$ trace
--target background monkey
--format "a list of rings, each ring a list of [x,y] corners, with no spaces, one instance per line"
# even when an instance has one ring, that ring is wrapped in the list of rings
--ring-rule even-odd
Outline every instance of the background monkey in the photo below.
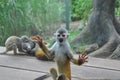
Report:
[[[6,50],[2,53],[4,54],[8,52],[8,51],[12,51],[13,49],[15,55],[16,53],[17,55],[17,48],[19,52],[21,52],[28,53],[34,46],[35,45],[33,41],[31,40],[26,36],[19,37],[15,36],[12,36],[8,37],[8,38],[5,43]]]
[[[16,53],[17,55],[17,48],[19,52],[22,52],[31,56],[34,56],[41,60],[50,60],[52,59],[48,59],[45,55],[45,53],[41,50],[40,45],[42,45],[37,42],[42,40],[42,37],[38,36],[33,36],[30,38],[24,35],[24,36],[19,37],[15,36],[12,36],[8,37],[8,38],[5,43],[6,50],[0,54],[4,54],[8,52],[8,51],[12,51],[13,50],[15,55]],[[48,46],[50,45],[48,43],[44,41],[44,44]]]
[[[36,46],[35,42],[30,39],[29,37],[25,36],[21,36],[20,40],[19,38],[17,42],[16,42],[18,50],[18,51],[26,53],[30,55],[34,55],[34,53],[32,53],[32,48],[33,50]]]
[[[51,74],[54,80],[59,80],[57,79],[61,76],[59,75],[63,75],[67,78],[64,80],[71,80],[71,74],[70,65],[70,61],[75,64],[80,65],[84,63],[88,57],[87,58],[86,54],[81,54],[83,55],[78,57],[80,58],[76,59],[74,58],[72,52],[72,51],[68,42],[67,39],[69,35],[67,30],[64,28],[60,28],[56,31],[55,35],[56,37],[56,41],[50,49],[50,50],[41,42],[40,42],[42,46],[41,47],[44,52],[48,57],[53,58],[57,65],[57,69],[53,68],[50,69]]]

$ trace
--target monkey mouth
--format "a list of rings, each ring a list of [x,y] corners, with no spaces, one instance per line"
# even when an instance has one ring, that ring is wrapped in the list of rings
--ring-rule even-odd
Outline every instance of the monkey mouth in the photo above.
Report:
[[[63,39],[59,39],[59,42],[62,43],[63,41]]]

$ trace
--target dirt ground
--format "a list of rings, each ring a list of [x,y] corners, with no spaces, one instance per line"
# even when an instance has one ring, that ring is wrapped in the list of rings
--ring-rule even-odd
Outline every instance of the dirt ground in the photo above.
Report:
[[[81,24],[81,23],[80,19],[79,21],[76,21],[70,22],[70,30],[77,30]],[[61,26],[65,27],[66,25],[66,23],[63,23]]]

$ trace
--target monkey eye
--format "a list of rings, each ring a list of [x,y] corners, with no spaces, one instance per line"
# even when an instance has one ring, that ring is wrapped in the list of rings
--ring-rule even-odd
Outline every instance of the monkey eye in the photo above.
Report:
[[[60,37],[60,35],[56,35],[59,37]]]
[[[65,35],[62,35],[62,37],[65,37]]]

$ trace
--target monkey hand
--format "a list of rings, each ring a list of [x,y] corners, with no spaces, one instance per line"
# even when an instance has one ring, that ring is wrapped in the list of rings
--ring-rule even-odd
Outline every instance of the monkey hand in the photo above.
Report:
[[[82,65],[83,63],[88,62],[87,60],[88,58],[86,54],[84,52],[81,56],[79,55],[78,61],[78,65]]]
[[[31,37],[31,39],[39,44],[40,47],[42,44],[42,37],[37,35],[38,36],[35,36]]]

